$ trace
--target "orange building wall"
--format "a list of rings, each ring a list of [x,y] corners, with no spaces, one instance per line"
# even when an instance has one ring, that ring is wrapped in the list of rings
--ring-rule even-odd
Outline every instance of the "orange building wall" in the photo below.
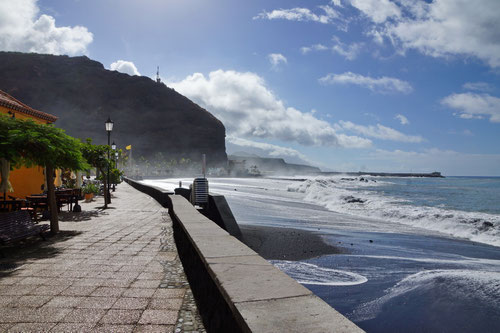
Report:
[[[11,171],[9,179],[15,192],[5,193],[8,195],[19,198],[25,198],[27,195],[40,193],[42,192],[41,187],[44,183],[44,178],[43,167],[34,167],[30,168],[20,167],[22,168]],[[0,106],[0,114],[7,114],[9,111],[14,112],[16,119],[31,119],[38,123],[47,123],[47,121],[29,116],[2,106]],[[3,193],[0,194],[3,200]]]
[[[18,198],[24,198],[29,195],[34,194],[38,194],[43,192],[42,187],[44,184],[44,178],[43,167],[35,167],[29,168],[21,167],[20,169],[16,169],[11,171],[9,179],[12,185],[14,191],[6,194]]]
[[[40,119],[21,113],[21,112],[10,109],[3,106],[0,106],[0,113],[3,114],[8,114],[9,111],[14,113],[16,119],[30,119],[38,123],[46,124],[51,123],[45,120],[41,119]]]

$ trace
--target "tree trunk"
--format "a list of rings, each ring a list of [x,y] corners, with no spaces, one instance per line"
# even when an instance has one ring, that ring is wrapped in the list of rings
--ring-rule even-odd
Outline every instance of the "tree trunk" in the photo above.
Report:
[[[50,213],[50,224],[51,234],[55,234],[59,232],[58,216],[58,209],[56,199],[54,181],[54,170],[52,166],[46,166],[47,193],[48,202]]]
[[[103,180],[104,188],[103,192],[104,196],[104,209],[107,209],[107,206],[109,202],[107,187],[107,177],[106,173],[104,173],[101,169],[100,171],[103,176]]]

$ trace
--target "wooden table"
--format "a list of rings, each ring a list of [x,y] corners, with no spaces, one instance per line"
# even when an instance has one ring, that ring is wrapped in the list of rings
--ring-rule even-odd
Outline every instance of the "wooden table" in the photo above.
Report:
[[[56,200],[59,212],[63,205],[63,204],[67,204],[69,210],[72,210],[73,200],[74,202],[74,196],[72,192],[73,191],[69,192],[64,192],[60,193],[56,192]]]
[[[55,192],[56,198],[56,204],[60,213],[61,208],[64,204],[68,204],[68,210],[73,211],[73,205],[78,206],[79,192],[72,189],[66,189],[64,190],[59,190]],[[33,194],[26,197],[26,198],[32,208],[36,209],[41,208],[44,210],[48,210],[48,200],[46,194]]]
[[[27,200],[20,199],[16,199],[14,200],[0,200],[0,211],[5,212],[21,210],[21,208],[25,207],[27,202],[25,201]]]
[[[37,219],[37,209],[41,209],[42,212],[48,210],[48,200],[46,195],[32,195],[25,197],[28,202],[29,207],[33,208],[33,215],[36,222]]]

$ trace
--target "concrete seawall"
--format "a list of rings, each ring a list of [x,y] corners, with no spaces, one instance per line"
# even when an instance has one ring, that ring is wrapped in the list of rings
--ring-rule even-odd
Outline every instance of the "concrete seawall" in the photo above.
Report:
[[[170,205],[169,195],[174,194],[174,192],[162,189],[162,188],[144,184],[129,178],[124,178],[124,181],[136,189],[144,193],[149,195],[159,202],[163,207],[170,208],[169,203]]]
[[[206,329],[210,332],[363,332],[358,327],[304,287],[272,265],[236,238],[197,211],[184,197],[127,179],[128,183],[140,190],[151,195],[169,210],[173,223],[176,245]]]
[[[197,210],[202,214],[209,219],[214,222],[220,227],[225,230],[231,235],[236,237],[240,240],[242,235],[237,223],[227,202],[224,196],[216,194],[209,193],[209,203],[207,208]],[[189,201],[191,190],[184,188],[175,188],[175,195],[181,195]]]

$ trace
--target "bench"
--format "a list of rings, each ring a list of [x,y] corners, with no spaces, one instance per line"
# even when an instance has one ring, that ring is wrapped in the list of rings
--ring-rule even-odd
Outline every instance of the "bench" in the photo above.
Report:
[[[33,222],[28,211],[22,210],[18,211],[5,213],[0,213],[0,243],[5,244],[30,237],[31,236],[40,235],[44,239],[43,233],[49,229],[49,225],[40,225]]]

